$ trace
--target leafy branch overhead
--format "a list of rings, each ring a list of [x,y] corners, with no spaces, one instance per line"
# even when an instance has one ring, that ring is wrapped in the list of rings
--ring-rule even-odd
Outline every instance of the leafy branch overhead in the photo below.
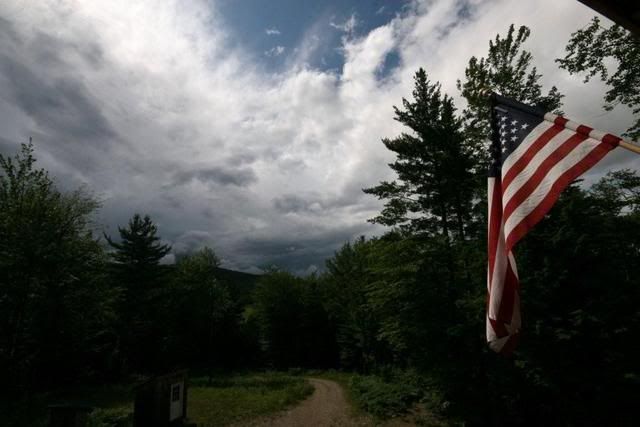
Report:
[[[482,90],[491,90],[524,103],[537,106],[547,111],[557,111],[562,105],[561,100],[563,96],[554,85],[544,96],[540,80],[542,76],[532,64],[533,58],[532,54],[523,47],[530,35],[530,29],[525,26],[519,27],[516,33],[515,26],[511,24],[506,35],[502,38],[499,33],[494,40],[490,41],[488,55],[479,59],[474,56],[470,59],[466,68],[464,81],[458,80],[457,87],[467,102],[467,107],[463,111],[466,135],[474,141],[478,151],[478,155],[482,158],[485,152],[484,142],[489,139],[490,131],[489,121],[490,117],[489,104]]]
[[[609,111],[619,104],[625,105],[632,109],[636,120],[624,135],[636,140],[640,139],[640,39],[618,25],[613,25],[607,28],[602,25],[599,18],[594,17],[589,25],[573,33],[569,42],[566,47],[567,55],[563,58],[556,59],[560,66],[571,74],[585,73],[585,83],[597,76],[607,85],[608,89],[604,98],[605,103],[604,108]]]

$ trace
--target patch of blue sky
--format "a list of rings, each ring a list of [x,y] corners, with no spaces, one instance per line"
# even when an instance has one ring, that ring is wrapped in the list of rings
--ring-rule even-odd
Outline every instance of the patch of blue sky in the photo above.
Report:
[[[383,79],[389,75],[393,70],[399,66],[401,62],[401,58],[399,52],[394,49],[385,55],[384,61],[378,70],[376,70],[376,76],[378,80]]]
[[[218,9],[231,32],[232,42],[251,52],[256,57],[256,62],[270,72],[279,72],[294,64],[301,64],[322,70],[340,70],[345,62],[341,48],[343,36],[356,37],[367,33],[375,28],[386,24],[408,4],[409,0],[375,0],[371,1],[357,0],[332,0],[328,1],[312,0],[221,0]],[[382,78],[399,63],[397,54],[390,53],[379,73]]]

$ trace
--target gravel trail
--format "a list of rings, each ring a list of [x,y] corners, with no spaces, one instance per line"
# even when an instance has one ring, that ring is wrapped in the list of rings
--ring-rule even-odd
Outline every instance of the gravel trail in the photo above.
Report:
[[[343,390],[337,383],[328,380],[311,378],[307,380],[314,386],[315,390],[311,396],[295,407],[274,416],[253,420],[242,425],[250,426],[295,427],[322,427],[345,426],[373,426],[372,422],[367,418],[353,416],[349,405],[345,398]]]

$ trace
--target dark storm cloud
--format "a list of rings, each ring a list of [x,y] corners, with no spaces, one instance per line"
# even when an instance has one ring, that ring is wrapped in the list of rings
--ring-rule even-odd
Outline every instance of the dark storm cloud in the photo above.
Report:
[[[92,141],[107,141],[116,138],[117,134],[97,106],[97,101],[92,98],[87,88],[81,83],[70,78],[57,78],[50,82],[35,74],[30,68],[6,55],[0,55],[0,72],[7,82],[5,88],[8,92],[10,102],[17,106],[26,114],[33,119],[44,132],[60,141],[71,141],[75,142]]]
[[[2,35],[2,38],[12,42],[14,44],[21,44],[21,40],[18,33],[15,29],[13,24],[5,18],[0,17],[0,35]]]
[[[250,259],[257,254],[261,254],[261,256],[252,260],[255,266],[264,266],[275,265],[296,273],[304,273],[311,265],[315,265],[319,270],[323,268],[325,260],[333,256],[335,252],[344,244],[370,231],[367,223],[344,227],[312,233],[310,229],[301,235],[293,236],[271,236],[267,238],[259,238],[249,237],[242,239],[240,246],[236,249],[236,253],[241,255],[238,259]]]
[[[364,194],[357,182],[355,184],[344,188],[340,194],[322,197],[320,194],[314,193],[304,195],[290,194],[286,194],[273,199],[272,204],[276,211],[283,214],[292,213],[322,213],[323,211],[339,209],[347,207],[353,207],[356,202],[362,202],[363,197],[372,203],[374,199]],[[366,203],[362,206],[366,209],[370,206]]]
[[[210,233],[206,231],[196,230],[190,230],[177,237],[174,242],[172,248],[174,253],[179,254],[191,253],[196,251],[207,245],[213,239]]]
[[[296,213],[306,211],[308,211],[310,206],[312,202],[295,195],[284,195],[286,196],[279,197],[273,200],[273,205],[276,210],[281,213]]]
[[[16,152],[16,145],[20,142],[27,142],[25,141],[12,141],[8,139],[1,136],[0,137],[0,153],[4,155],[8,155],[10,156],[15,150]]]
[[[237,168],[214,167],[180,172],[174,175],[173,186],[183,185],[195,180],[199,181],[205,184],[215,184],[225,186],[233,185],[240,187],[245,187],[257,181],[257,177],[254,171],[249,168]]]

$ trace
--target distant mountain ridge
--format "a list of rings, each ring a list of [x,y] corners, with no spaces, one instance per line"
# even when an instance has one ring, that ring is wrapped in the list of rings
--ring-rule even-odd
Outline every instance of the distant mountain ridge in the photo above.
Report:
[[[261,275],[242,272],[218,267],[215,270],[214,276],[221,281],[227,283],[233,296],[238,298],[243,305],[250,303],[251,295],[258,281],[261,277]]]

